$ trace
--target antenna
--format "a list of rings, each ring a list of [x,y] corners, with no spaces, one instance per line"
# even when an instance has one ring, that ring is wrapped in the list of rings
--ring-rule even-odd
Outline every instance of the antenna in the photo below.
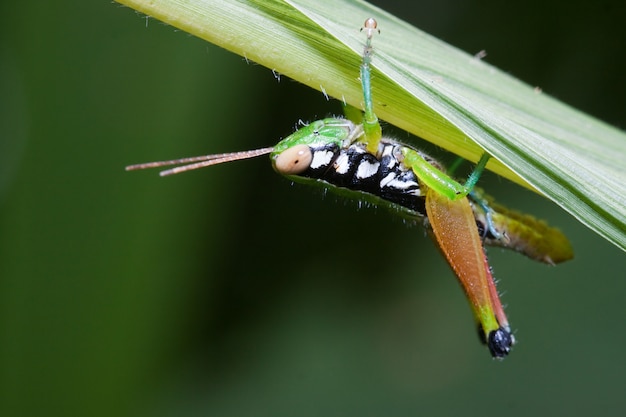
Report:
[[[138,170],[175,165],[182,165],[177,167],[171,168],[160,172],[160,176],[167,176],[223,163],[252,158],[270,153],[274,150],[274,146],[260,149],[228,153],[216,154],[176,159],[174,160],[152,162],[130,165],[125,168],[128,171]]]

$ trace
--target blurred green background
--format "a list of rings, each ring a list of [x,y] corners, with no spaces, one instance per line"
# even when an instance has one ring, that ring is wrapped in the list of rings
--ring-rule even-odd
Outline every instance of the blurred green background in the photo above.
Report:
[[[290,133],[299,119],[310,120],[340,112],[339,104],[284,77],[277,81],[271,71],[111,2],[60,1],[56,2],[3,2],[0,6],[0,416],[82,415],[227,416],[549,415],[624,415],[626,411],[625,255],[549,202],[492,175],[480,183],[503,203],[546,219],[566,232],[575,247],[576,260],[557,267],[541,266],[517,254],[494,249],[489,253],[519,343],[506,361],[493,361],[477,339],[470,310],[452,273],[421,229],[408,227],[382,210],[358,209],[356,204],[290,183],[274,173],[265,157],[161,179],[155,171],[124,173],[123,166],[133,163],[269,146]],[[619,127],[626,127],[626,9],[623,1],[502,3],[497,1],[381,2],[376,4],[471,54],[486,49],[487,61],[570,104]]]

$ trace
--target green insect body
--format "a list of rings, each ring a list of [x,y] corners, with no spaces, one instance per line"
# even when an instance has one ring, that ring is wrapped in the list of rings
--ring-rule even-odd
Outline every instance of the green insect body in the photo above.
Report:
[[[535,260],[551,264],[572,258],[571,246],[561,232],[530,216],[517,213],[496,204],[480,190],[473,188],[490,157],[485,153],[468,179],[462,184],[451,178],[440,163],[411,146],[383,136],[381,128],[373,109],[370,83],[371,39],[377,31],[375,19],[367,19],[364,28],[367,38],[360,70],[365,109],[361,120],[356,120],[361,114],[352,108],[345,109],[350,118],[328,118],[316,121],[304,126],[273,147],[235,153],[203,156],[129,166],[126,170],[131,170],[172,165],[182,165],[163,171],[160,175],[168,175],[226,162],[269,154],[274,170],[294,181],[323,187],[358,200],[389,208],[403,217],[422,223],[431,235],[458,278],[467,296],[479,327],[481,338],[494,357],[501,358],[507,355],[515,341],[499,298],[483,247],[486,244],[516,250]]]

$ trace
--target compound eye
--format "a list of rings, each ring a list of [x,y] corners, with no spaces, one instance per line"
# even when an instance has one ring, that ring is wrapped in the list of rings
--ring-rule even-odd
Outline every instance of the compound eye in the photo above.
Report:
[[[301,144],[302,145],[296,145],[287,149],[275,157],[274,164],[276,171],[281,174],[288,175],[297,175],[307,170],[310,166],[313,158],[313,154],[309,146]]]

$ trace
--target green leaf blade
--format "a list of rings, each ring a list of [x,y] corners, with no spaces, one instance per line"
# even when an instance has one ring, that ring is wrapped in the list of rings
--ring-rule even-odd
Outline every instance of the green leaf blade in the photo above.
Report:
[[[124,4],[232,51],[359,108],[362,101],[358,75],[363,39],[359,29],[367,17],[376,17],[382,33],[375,40],[373,91],[376,111],[380,118],[475,162],[485,150],[495,158],[488,164],[489,169],[516,182],[538,190],[585,224],[622,249],[626,251],[626,134],[574,109],[523,83],[478,59],[428,35],[387,13],[364,2],[343,0],[322,3],[318,0],[254,1],[249,2],[184,0],[152,1],[120,0]]]

